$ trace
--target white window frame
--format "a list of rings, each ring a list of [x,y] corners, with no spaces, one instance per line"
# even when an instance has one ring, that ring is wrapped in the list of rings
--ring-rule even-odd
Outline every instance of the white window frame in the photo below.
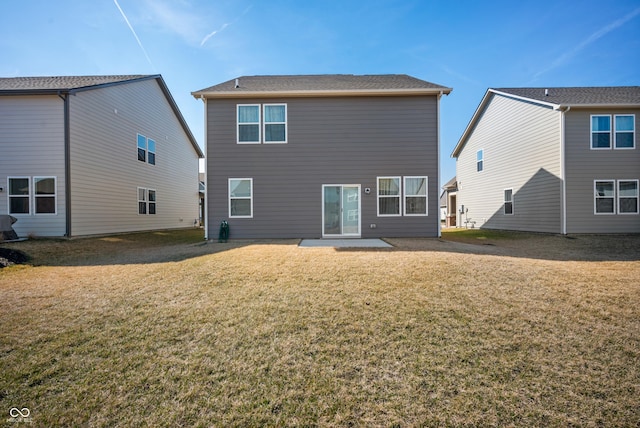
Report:
[[[593,181],[594,212],[594,215],[616,215],[616,204],[617,206],[616,199],[616,180],[612,179],[597,179]],[[596,188],[598,182],[608,182],[613,184],[613,197],[598,196],[597,193],[597,186]],[[597,199],[613,199],[613,212],[597,212]]]
[[[612,116],[609,114],[591,114],[590,117],[589,127],[590,131],[590,150],[611,150],[613,146],[613,142],[614,136],[613,138],[614,129]],[[594,147],[594,143],[593,138],[594,133],[605,133],[605,131],[593,131],[593,117],[609,117],[609,131],[607,131],[609,135],[609,147]]]
[[[377,217],[398,217],[402,216],[402,176],[381,176],[377,178],[376,182],[377,184],[377,191],[376,189],[377,197]],[[398,202],[398,214],[380,214],[380,201],[381,197],[382,199],[389,198],[397,198]],[[380,195],[380,180],[384,180],[386,179],[397,180],[398,184],[398,195]]]
[[[139,162],[147,163],[148,156],[147,155],[147,139],[144,135],[137,133],[136,136],[136,158],[137,158]],[[139,152],[141,149],[144,150],[144,160],[139,159]],[[141,137],[144,141],[144,148],[140,147]]]
[[[640,212],[640,196],[639,179],[618,179],[615,187],[616,195],[616,207],[618,215],[638,215]],[[636,193],[635,197],[636,201],[636,212],[621,212],[620,207],[620,182],[635,182],[636,186]]]
[[[9,215],[16,216],[27,216],[32,215],[33,211],[32,196],[33,191],[32,186],[32,181],[31,177],[27,176],[7,176],[7,211]],[[11,195],[11,179],[28,179],[28,195]],[[28,213],[11,213],[11,198],[26,198],[28,202]]]
[[[483,172],[484,170],[484,149],[478,149],[476,153],[476,172]],[[480,155],[480,158],[477,157]]]
[[[137,202],[138,200],[137,209],[138,215],[147,215],[148,213],[148,199],[147,188],[139,187],[137,187]],[[144,203],[144,213],[140,213],[140,203]],[[140,197],[141,195],[140,191],[142,191],[142,200]]]
[[[635,114],[616,114],[613,119],[612,128],[612,132],[613,148],[616,150],[631,150],[635,149],[636,145],[635,140]],[[623,132],[632,132],[632,147],[618,147],[617,142],[617,136],[618,132],[616,129],[617,121],[618,117],[623,117],[627,116],[632,116],[633,129],[630,131],[620,131]]]
[[[151,165],[156,165],[156,143],[155,139],[147,138],[147,153],[146,157],[147,159],[147,163]],[[154,150],[151,150],[150,143],[151,142],[153,142]],[[152,163],[151,161],[151,154],[153,154],[154,159]]]
[[[147,199],[147,215],[156,215],[157,213],[157,191],[154,189],[147,189],[146,195]],[[153,192],[154,197],[153,202],[151,199],[151,192]],[[152,214],[151,210],[151,205],[153,205],[154,211]]]
[[[287,144],[288,140],[288,111],[286,103],[269,103],[263,104],[262,119],[262,138],[264,139],[263,144]],[[282,141],[266,141],[266,129],[267,125],[284,125],[285,133],[285,139]],[[284,122],[267,122],[266,119],[267,115],[266,114],[267,107],[271,107],[272,106],[284,106]]]
[[[514,195],[513,188],[504,189],[503,194],[504,203],[503,206],[503,214],[506,215],[514,215],[515,210],[514,203]],[[507,204],[511,204],[511,211],[509,214],[506,209],[507,205]],[[511,191],[511,196],[510,200],[507,200],[507,191]]]
[[[260,104],[236,104],[236,140],[237,144],[261,144],[262,140],[262,128],[261,124],[262,120],[262,109]],[[258,125],[258,137],[257,141],[240,141],[240,125]],[[240,123],[239,118],[240,107],[258,107],[258,122],[252,122]]]
[[[43,216],[52,215],[57,215],[57,177],[53,176],[34,176],[32,181],[33,207],[33,214],[38,216],[43,215]],[[36,181],[40,179],[54,179],[54,193],[51,195],[38,195],[36,191]],[[37,198],[53,198],[54,208],[54,212],[50,213],[39,213],[37,210]]]
[[[253,204],[253,196],[254,192],[253,187],[253,178],[228,178],[228,210],[229,218],[253,218],[254,209]],[[241,181],[243,180],[248,180],[250,184],[250,197],[231,197],[231,181]],[[241,199],[246,200],[250,200],[250,215],[232,215],[232,205],[231,203],[232,199],[235,200]]]
[[[403,207],[402,207],[404,215],[414,217],[428,216],[428,209],[429,211],[428,200],[429,193],[428,188],[428,176],[404,176],[402,184],[403,184]],[[406,193],[407,185],[407,179],[414,179],[416,178],[420,179],[425,178],[425,195],[415,195]],[[425,197],[425,213],[410,213],[412,214],[407,213],[407,199],[413,197]]]

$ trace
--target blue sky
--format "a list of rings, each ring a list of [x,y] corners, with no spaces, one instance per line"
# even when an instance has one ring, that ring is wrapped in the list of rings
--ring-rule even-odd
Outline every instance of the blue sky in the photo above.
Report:
[[[455,161],[449,156],[488,87],[620,86],[640,84],[640,0],[578,1],[523,0],[515,1],[417,1],[209,0],[0,0],[0,73],[1,77],[59,75],[128,74],[162,74],[198,142],[203,145],[203,105],[189,93],[243,75],[276,74],[382,74],[393,73],[406,74],[453,88],[453,92],[441,100],[441,185],[455,174]]]

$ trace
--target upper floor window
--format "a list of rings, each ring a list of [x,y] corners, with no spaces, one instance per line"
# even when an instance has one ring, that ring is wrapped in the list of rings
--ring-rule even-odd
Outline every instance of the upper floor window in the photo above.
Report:
[[[137,134],[137,142],[138,160],[142,162],[147,162],[150,164],[155,165],[156,161],[156,144],[154,140],[150,138],[147,139],[144,135]]]
[[[479,172],[483,171],[483,150],[478,150],[477,153],[477,164],[476,162],[477,168],[477,172]]]
[[[612,124],[612,115],[591,115],[591,149],[598,149],[631,149],[635,148],[635,115],[613,115],[613,127]]]
[[[611,116],[607,115],[591,115],[591,149],[606,149],[611,148]]]
[[[287,117],[286,110],[286,104],[264,104],[264,143],[286,143],[286,121]]]
[[[260,105],[237,105],[237,143],[255,143],[259,144],[261,140],[260,131]]]
[[[287,104],[249,104],[243,105],[241,104],[237,106],[237,144],[283,143],[287,143]]]
[[[400,189],[400,177],[379,177],[378,180],[377,190],[378,200],[378,216],[400,216],[400,200],[401,196]]]
[[[635,115],[615,115],[615,149],[627,149],[635,147]]]

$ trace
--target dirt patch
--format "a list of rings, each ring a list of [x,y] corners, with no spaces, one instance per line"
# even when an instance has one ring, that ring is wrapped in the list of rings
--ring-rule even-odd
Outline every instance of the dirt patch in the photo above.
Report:
[[[4,248],[0,248],[0,269],[14,264],[23,264],[29,261],[30,257],[25,253],[21,251]]]

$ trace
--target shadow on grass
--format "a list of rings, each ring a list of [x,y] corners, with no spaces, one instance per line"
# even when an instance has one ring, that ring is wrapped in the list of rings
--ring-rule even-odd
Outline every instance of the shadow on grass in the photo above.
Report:
[[[377,252],[396,251],[444,252],[466,255],[489,255],[559,261],[640,261],[640,234],[620,235],[581,235],[569,236],[501,231],[459,230],[442,233],[442,238],[389,238],[384,240],[394,246],[388,249],[372,248],[368,249],[354,248],[337,248],[336,251],[345,252],[372,251]]]
[[[517,232],[470,230],[443,231],[442,238],[384,238],[393,248],[322,248],[318,250],[331,250],[342,253],[367,252],[426,252],[425,263],[429,252],[444,252],[460,255],[459,261],[464,263],[464,256],[483,255],[561,261],[640,261],[640,234],[628,235],[588,235],[566,236]],[[256,240],[229,240],[226,244],[215,241],[205,241],[202,229],[130,234],[71,240],[39,239],[1,245],[11,250],[18,250],[30,256],[30,266],[86,266],[143,264],[176,262],[217,253],[232,251],[246,247],[271,245],[292,246],[298,245],[300,239]],[[300,250],[308,252],[312,249],[306,248]]]

